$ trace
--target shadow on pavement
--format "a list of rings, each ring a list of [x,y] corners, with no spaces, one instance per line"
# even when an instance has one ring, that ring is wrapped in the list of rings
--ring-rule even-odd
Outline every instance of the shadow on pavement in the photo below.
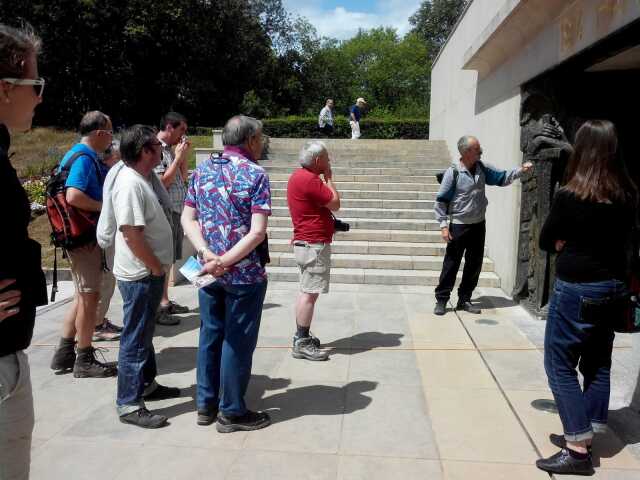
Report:
[[[194,377],[195,373],[198,347],[194,346],[195,347],[168,347],[156,353],[156,359],[158,374],[161,375],[175,373],[185,373],[194,370]]]
[[[196,385],[194,384],[187,388],[181,389],[181,394],[180,399],[184,398],[186,401],[178,404],[156,409],[153,405],[154,402],[146,402],[146,407],[151,410],[154,414],[165,415],[170,419],[184,414],[191,413],[195,415],[196,409],[195,399],[196,393]]]
[[[325,416],[349,414],[366,408],[373,400],[364,394],[377,388],[377,382],[365,381],[355,381],[340,387],[335,386],[315,385],[292,388],[270,395],[266,392],[288,388],[290,380],[283,378],[272,378],[262,375],[252,375],[246,398],[249,409],[259,404],[261,410],[268,411],[274,424],[309,415],[320,415]],[[192,385],[188,388],[182,389],[180,398],[186,400],[177,404],[160,408],[154,408],[153,402],[148,402],[147,407],[155,413],[171,418],[190,413],[196,413],[196,385]]]
[[[608,419],[609,433],[595,437],[593,447],[594,465],[599,465],[599,457],[610,458],[616,455],[627,445],[632,445],[640,442],[640,413],[636,408],[626,407],[618,410],[610,410]],[[611,430],[620,440],[615,439],[608,440]]]
[[[175,315],[180,319],[180,323],[178,325],[170,326],[157,324],[155,330],[154,336],[157,336],[167,338],[171,338],[190,331],[200,329],[200,320],[199,309],[194,309],[196,310],[183,315]]]
[[[513,307],[519,304],[508,298],[501,297],[497,296],[481,296],[474,299],[474,303],[481,309],[493,309]]]
[[[321,347],[328,350],[330,355],[338,354],[351,355],[365,352],[377,348],[387,348],[401,346],[401,339],[405,335],[400,333],[384,333],[371,331],[373,332],[362,332],[349,337],[345,337],[322,345]]]
[[[320,385],[297,387],[265,397],[261,405],[261,409],[267,411],[270,415],[274,424],[309,415],[320,415],[325,416],[349,414],[365,408],[371,403],[372,399],[364,394],[375,389],[378,383],[369,381],[355,381],[340,387]]]
[[[267,310],[268,309],[282,307],[282,305],[281,304],[273,303],[264,303],[263,308],[263,310]]]

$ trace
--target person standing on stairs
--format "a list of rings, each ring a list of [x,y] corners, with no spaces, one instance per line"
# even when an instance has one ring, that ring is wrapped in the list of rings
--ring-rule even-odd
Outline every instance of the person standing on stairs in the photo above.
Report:
[[[300,154],[301,168],[292,174],[287,184],[287,201],[294,229],[293,240],[295,259],[300,271],[300,291],[295,308],[297,329],[293,339],[293,350],[292,354],[293,358],[320,361],[329,359],[327,353],[319,349],[320,341],[310,333],[310,327],[316,302],[320,293],[328,293],[330,280],[331,252],[331,243],[334,232],[334,219],[332,213],[340,209],[340,197],[333,181],[328,151],[322,142],[314,141],[306,143]],[[319,176],[324,176],[324,182]]]
[[[446,305],[450,297],[463,256],[465,260],[462,279],[458,289],[458,301],[456,309],[476,314],[481,312],[479,308],[471,303],[471,296],[478,282],[482,267],[486,231],[485,214],[488,203],[485,193],[485,186],[507,186],[533,168],[533,164],[528,162],[517,168],[510,171],[498,170],[480,161],[483,152],[478,139],[472,136],[462,136],[458,142],[460,159],[458,164],[447,169],[444,175],[435,203],[435,216],[440,225],[442,237],[447,244],[445,256],[438,286],[435,291],[436,303],[434,314],[445,315]]]

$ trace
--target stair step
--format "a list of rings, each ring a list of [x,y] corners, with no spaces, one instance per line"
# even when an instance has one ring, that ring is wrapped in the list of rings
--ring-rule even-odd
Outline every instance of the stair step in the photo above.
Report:
[[[437,190],[432,192],[396,191],[377,191],[355,190],[343,190],[339,189],[339,192],[341,199],[367,199],[390,200],[435,200],[437,194]],[[272,199],[279,198],[286,198],[286,189],[279,189],[271,188]]]
[[[339,180],[335,183],[338,191],[346,190],[385,191],[409,191],[413,192],[417,191],[424,192],[437,192],[439,188],[439,184],[434,179],[428,183],[369,183],[347,182]],[[270,178],[270,187],[276,189],[286,189],[287,185],[287,180],[275,180]]]
[[[375,183],[379,184],[384,183],[396,183],[408,183],[431,184],[438,183],[434,175],[414,175],[410,176],[398,175],[335,175],[334,181],[339,182]],[[277,174],[269,174],[270,181],[287,181],[291,174]]]
[[[341,198],[341,209],[356,208],[363,208],[368,209],[372,208],[379,209],[434,209],[434,200],[389,200],[367,199],[349,199]],[[272,197],[272,206],[287,206],[286,198],[282,197]]]
[[[423,232],[434,235],[432,241],[428,242],[377,241],[371,240],[343,240],[344,233],[337,234],[332,243],[332,252],[343,254],[399,255],[410,256],[435,256],[444,257],[446,250],[446,244],[440,240],[440,232]],[[271,229],[269,231],[269,245],[270,251],[279,252],[292,252],[291,239],[293,235],[291,230],[285,232],[281,235]]]
[[[365,157],[361,158],[332,158],[332,166],[339,168],[355,168],[359,169],[370,168],[378,169],[385,168],[392,166],[395,168],[409,169],[413,168],[420,169],[438,170],[441,171],[447,168],[452,163],[427,159],[420,158],[412,159],[389,159],[378,161],[373,161]],[[300,166],[299,161],[297,157],[286,158],[282,157],[274,158],[269,159],[260,159],[259,164],[264,167],[274,166],[281,167],[290,167],[292,170]]]
[[[439,229],[435,231],[382,230],[360,229],[353,228],[348,232],[340,232],[335,234],[335,239],[340,242],[368,242],[373,245],[378,249],[389,243],[396,244],[395,246],[406,245],[410,248],[412,245],[433,244],[440,244],[441,240],[441,235]],[[273,225],[270,218],[268,230],[269,240],[273,239],[290,240],[293,236],[293,230],[291,226],[287,227],[279,227]],[[416,254],[407,249],[401,252],[403,254]],[[370,250],[365,253],[386,253],[379,250],[376,251]],[[441,248],[445,248],[444,243]]]
[[[405,168],[373,168],[351,167],[336,166],[332,163],[332,172],[338,177],[345,175],[385,175],[390,176],[398,175],[405,176],[410,175],[433,176],[444,170],[440,168],[415,168],[411,167]],[[291,174],[299,168],[299,165],[280,165],[266,166],[261,164],[270,175],[277,174]]]
[[[427,270],[440,272],[443,264],[444,256],[392,255],[360,254],[346,253],[334,253],[332,247],[331,264],[332,268],[336,268],[398,270],[414,270],[423,271]],[[296,267],[295,257],[292,252],[272,252],[270,248],[270,255],[271,261],[270,265],[286,267]],[[482,271],[487,272],[493,271],[493,262],[486,257],[483,262]]]
[[[350,224],[351,229],[382,230],[399,230],[422,231],[440,231],[439,223],[432,219],[425,220],[411,219],[385,218],[366,218],[348,217],[339,215],[340,219]],[[274,227],[292,227],[291,218],[288,216],[272,216],[269,220],[269,224]],[[433,219],[433,213],[425,218],[429,217]],[[284,208],[282,207],[276,207],[273,209]]]
[[[434,219],[434,211],[431,209],[410,209],[388,208],[342,208],[335,215],[340,218],[345,217],[363,219],[406,219],[421,220]],[[289,217],[289,209],[285,206],[272,206],[272,213],[273,217]]]
[[[407,285],[435,286],[438,282],[440,273],[436,271],[420,270],[365,269],[331,268],[331,281],[335,283],[362,284]],[[299,281],[299,271],[297,267],[285,267],[267,266],[267,271],[270,281],[282,281],[295,282]],[[479,287],[500,287],[500,281],[494,272],[482,272],[478,283]],[[461,277],[461,273],[458,273],[458,281]]]

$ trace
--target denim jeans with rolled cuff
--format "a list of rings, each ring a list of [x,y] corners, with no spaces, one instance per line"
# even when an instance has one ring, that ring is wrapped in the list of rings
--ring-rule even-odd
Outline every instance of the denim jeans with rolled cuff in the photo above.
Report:
[[[223,285],[214,283],[199,290],[199,300],[201,323],[197,361],[197,409],[217,409],[226,416],[239,416],[245,414],[247,410],[244,398],[250,380],[253,354],[257,343],[263,305],[268,283],[264,282],[245,285]]]
[[[611,280],[589,283],[571,283],[556,279],[552,296],[550,301],[544,341],[544,363],[550,387],[553,393],[562,423],[566,440],[576,442],[592,439],[594,433],[605,431],[607,422],[610,390],[611,359],[614,335],[610,316],[606,315],[606,307],[598,312],[595,316],[591,314],[595,310],[590,309],[589,302],[597,301],[624,292],[624,283],[618,280]],[[576,369],[578,368],[583,377],[583,388],[580,384]]]
[[[122,295],[124,316],[123,321],[123,330],[121,335],[118,362],[117,409],[120,416],[133,412],[145,406],[142,394],[149,393],[156,386],[155,379],[157,371],[153,339],[156,322],[156,315],[161,299],[163,291],[165,276],[156,276],[150,275],[138,281],[118,281],[118,287]]]

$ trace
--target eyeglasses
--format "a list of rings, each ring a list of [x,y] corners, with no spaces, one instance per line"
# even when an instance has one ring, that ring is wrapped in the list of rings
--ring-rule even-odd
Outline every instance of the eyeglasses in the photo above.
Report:
[[[99,135],[101,133],[108,135],[113,135],[113,130],[109,130],[99,129],[94,131]]]
[[[3,78],[0,80],[16,85],[33,86],[36,96],[42,97],[45,85],[45,79],[41,77],[36,79],[29,79],[7,78]]]

